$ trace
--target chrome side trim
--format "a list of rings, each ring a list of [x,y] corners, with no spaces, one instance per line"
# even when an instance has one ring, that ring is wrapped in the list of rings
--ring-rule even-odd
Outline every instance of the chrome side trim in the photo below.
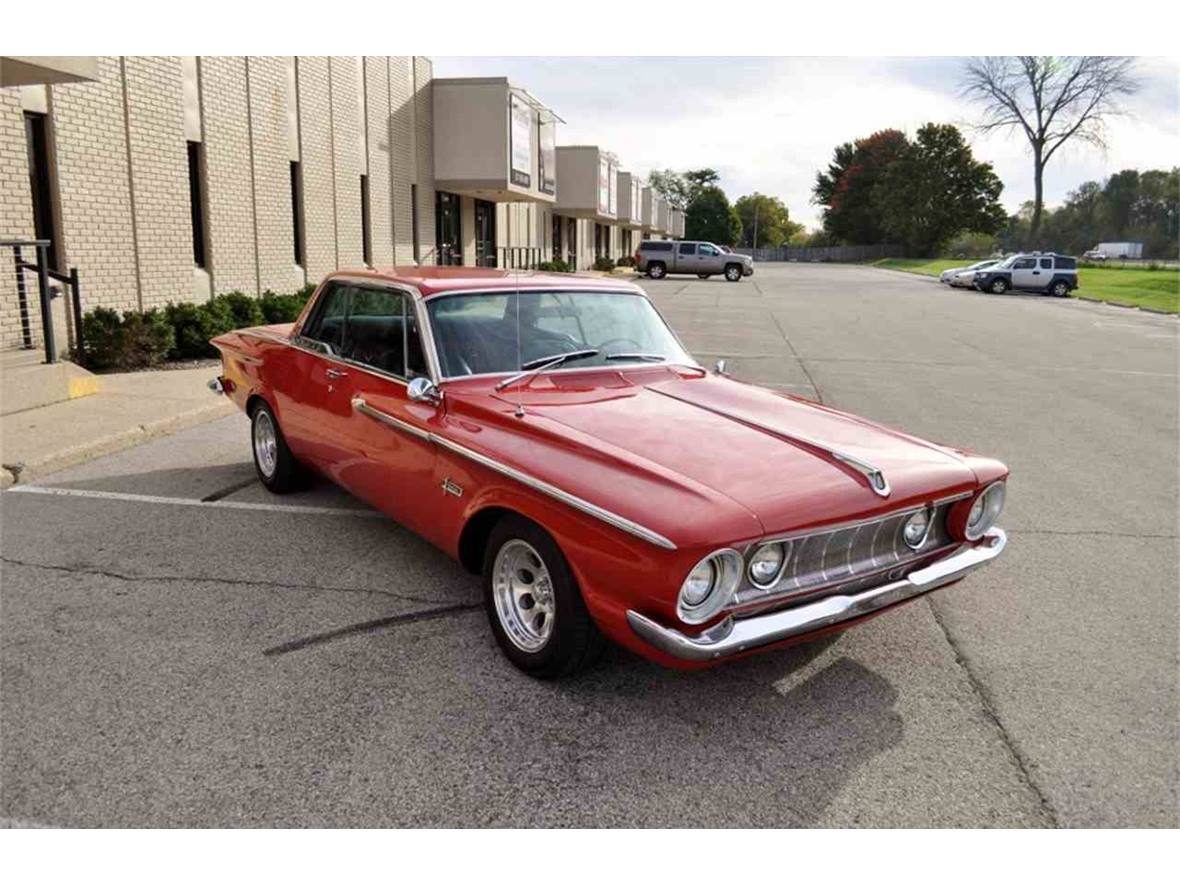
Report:
[[[553,485],[465,447],[460,444],[432,432],[424,430],[370,406],[359,396],[350,401],[355,410],[387,425],[421,439],[431,442],[553,498],[567,505],[648,542],[670,550],[677,550],[676,545],[669,539],[641,525],[563,490]]]
[[[872,491],[880,497],[888,497],[891,493],[891,488],[886,478],[880,469],[864,460],[809,437],[795,433],[787,433],[748,419],[648,385],[646,389],[669,398],[709,411],[784,440],[820,450],[836,460],[850,467],[865,476]]]
[[[382,423],[422,440],[429,441],[432,435],[428,432],[368,405],[363,398],[356,397],[351,400],[352,407],[357,411]]]
[[[765,615],[741,619],[729,617],[698,635],[687,635],[673,628],[668,628],[633,610],[627,612],[628,623],[638,636],[662,651],[679,659],[699,662],[716,660],[835,625],[910,599],[952,582],[995,559],[1006,547],[1007,537],[1003,529],[991,528],[977,545],[963,545],[954,553],[899,580],[852,595],[832,595],[817,601]]]

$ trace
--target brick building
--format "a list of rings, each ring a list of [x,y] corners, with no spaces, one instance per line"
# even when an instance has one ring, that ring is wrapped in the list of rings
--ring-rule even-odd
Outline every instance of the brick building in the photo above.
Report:
[[[501,78],[433,79],[431,61],[421,57],[126,57],[63,59],[0,58],[0,239],[50,239],[51,266],[79,268],[86,308],[146,309],[177,301],[203,301],[215,292],[291,292],[337,268],[415,263],[524,266],[560,257],[585,270],[599,257],[629,255],[640,234],[661,235],[670,227],[649,212],[653,202],[615,161],[577,172],[587,195],[596,187],[610,205],[562,204],[553,113],[525,90]],[[0,341],[4,349],[39,339],[35,287],[22,310],[9,254],[0,252]],[[626,214],[618,217],[611,195],[627,187]],[[62,299],[56,300],[55,326],[69,330]]]

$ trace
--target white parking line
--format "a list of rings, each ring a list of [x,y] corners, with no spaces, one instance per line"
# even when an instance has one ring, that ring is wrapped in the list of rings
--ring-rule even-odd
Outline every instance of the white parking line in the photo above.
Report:
[[[359,509],[230,501],[226,500],[204,501],[193,499],[96,490],[18,485],[7,489],[3,494],[33,494],[119,501],[135,503],[168,505],[253,511],[275,512],[308,515],[340,516],[370,518],[383,518],[383,514],[367,509]]]

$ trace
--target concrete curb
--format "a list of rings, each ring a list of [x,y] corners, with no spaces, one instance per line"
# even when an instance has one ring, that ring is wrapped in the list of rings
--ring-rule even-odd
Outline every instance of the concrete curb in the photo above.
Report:
[[[1128,310],[1136,310],[1165,316],[1180,317],[1180,315],[1173,312],[1150,307],[1100,299],[1082,295],[1070,295],[1073,299],[1099,304],[1104,304]]]
[[[52,473],[107,455],[131,448],[157,438],[170,435],[235,413],[237,409],[227,399],[216,402],[67,448],[25,462],[15,471],[5,468],[0,473],[0,488],[31,481]]]

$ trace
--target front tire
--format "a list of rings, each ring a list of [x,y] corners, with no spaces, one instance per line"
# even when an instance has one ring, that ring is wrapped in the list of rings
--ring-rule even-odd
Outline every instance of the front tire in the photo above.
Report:
[[[485,550],[483,573],[485,606],[492,632],[503,653],[517,668],[535,678],[550,679],[569,675],[594,663],[605,647],[605,640],[591,619],[569,565],[557,544],[540,526],[519,516],[507,516],[493,528]]]
[[[737,282],[741,280],[742,274],[742,269],[739,265],[731,264],[725,267],[724,275],[726,280],[730,282]]]
[[[988,289],[994,294],[1001,295],[1006,293],[1009,289],[1009,285],[1006,279],[1000,277],[992,281]]]
[[[293,490],[298,486],[299,465],[290,451],[274,414],[267,402],[259,402],[251,412],[251,438],[254,461],[259,480],[271,493],[282,494]]]
[[[666,275],[666,269],[664,264],[658,262],[654,262],[648,265],[647,274],[651,279],[658,280],[664,278]]]

